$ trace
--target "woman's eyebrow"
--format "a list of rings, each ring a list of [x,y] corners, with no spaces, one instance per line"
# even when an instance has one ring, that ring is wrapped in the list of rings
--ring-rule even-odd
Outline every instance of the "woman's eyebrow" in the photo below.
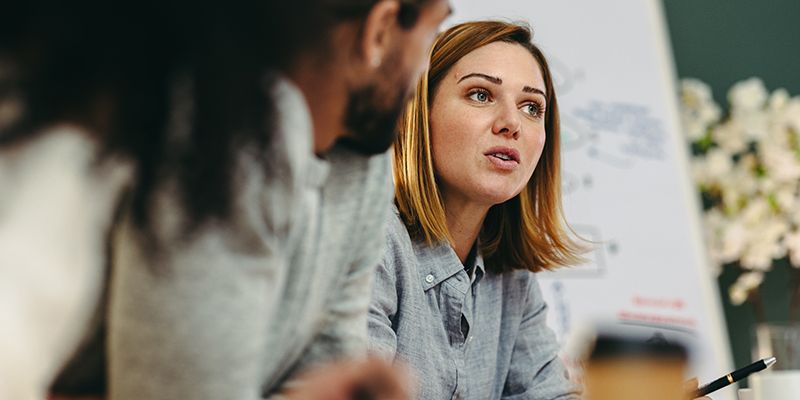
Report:
[[[546,98],[547,97],[545,93],[545,92],[540,89],[528,86],[524,86],[522,90],[522,91],[526,93],[530,93],[539,94]]]
[[[480,78],[488,81],[494,84],[501,85],[503,82],[501,78],[489,75],[482,73],[470,73],[465,75],[458,80],[458,83],[466,79],[471,78]],[[546,95],[544,91],[540,89],[529,86],[524,86],[522,90],[525,93],[539,94],[546,98]]]
[[[458,84],[459,83],[464,80],[470,78],[481,78],[498,85],[501,85],[503,81],[500,78],[481,73],[471,73],[464,76],[458,80]]]

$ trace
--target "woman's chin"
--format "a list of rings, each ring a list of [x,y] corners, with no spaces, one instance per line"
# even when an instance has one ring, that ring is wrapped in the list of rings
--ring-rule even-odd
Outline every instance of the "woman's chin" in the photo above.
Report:
[[[493,205],[504,203],[509,200],[516,196],[518,192],[504,188],[485,188],[481,192],[480,198],[488,204]]]

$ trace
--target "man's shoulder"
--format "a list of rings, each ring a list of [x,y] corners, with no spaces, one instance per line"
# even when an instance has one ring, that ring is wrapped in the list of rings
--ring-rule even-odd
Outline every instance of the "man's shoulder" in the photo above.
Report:
[[[354,216],[359,216],[368,219],[357,222],[383,226],[391,204],[393,189],[391,178],[391,168],[387,153],[371,156],[364,156],[341,146],[336,146],[328,155],[328,161],[330,165],[330,174],[325,185],[325,190],[330,196],[326,199],[350,210]]]
[[[343,145],[336,145],[326,156],[331,166],[331,171],[332,178],[358,178],[363,179],[365,184],[375,184],[383,186],[390,180],[391,169],[388,153],[382,153],[375,155],[364,155],[354,151]],[[351,182],[355,179],[349,179]]]

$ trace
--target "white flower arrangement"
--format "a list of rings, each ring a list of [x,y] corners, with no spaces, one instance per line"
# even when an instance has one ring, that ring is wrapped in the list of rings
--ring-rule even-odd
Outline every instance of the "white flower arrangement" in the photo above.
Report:
[[[775,260],[786,258],[793,267],[800,268],[800,97],[790,97],[786,90],[779,89],[769,93],[760,79],[752,78],[734,84],[728,94],[730,112],[723,117],[720,107],[714,100],[707,84],[695,79],[686,79],[681,82],[681,115],[687,140],[692,148],[691,175],[703,196],[705,241],[718,274],[724,264],[737,263],[744,271],[729,289],[729,297],[733,304],[742,304],[756,291]]]

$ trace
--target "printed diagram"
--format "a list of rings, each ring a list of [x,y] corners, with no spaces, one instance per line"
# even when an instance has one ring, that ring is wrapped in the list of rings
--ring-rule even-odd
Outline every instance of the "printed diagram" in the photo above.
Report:
[[[667,137],[661,120],[652,114],[647,106],[633,103],[603,101],[598,99],[584,98],[576,90],[586,77],[582,69],[572,68],[558,58],[553,58],[550,64],[555,86],[561,101],[561,142],[562,152],[569,153],[581,151],[589,158],[613,167],[623,169],[633,168],[635,161],[639,159],[660,161],[665,158],[664,150]]]
[[[570,115],[566,114],[561,116],[561,128],[562,150],[563,153],[583,151],[586,157],[595,160],[612,167],[620,169],[629,169],[633,167],[633,160],[632,158],[614,151],[609,145],[610,140],[602,141],[601,133],[596,129],[592,129],[590,125],[583,121]]]
[[[666,135],[661,121],[651,115],[646,107],[623,103],[609,103],[592,100],[586,105],[575,109],[562,115],[562,152],[569,153],[581,151],[589,158],[615,168],[624,169],[633,168],[637,160],[647,160],[660,161],[665,158]]]
[[[580,100],[581,94],[576,94],[578,86],[587,79],[583,69],[572,68],[558,58],[551,57],[550,66],[553,76],[553,83],[561,101],[561,149],[565,152],[584,151],[586,156],[613,167],[625,169],[633,167],[635,159],[640,158],[655,160],[661,160],[664,156],[664,143],[666,139],[664,129],[660,120],[651,114],[646,106],[631,103],[615,102],[606,102],[594,99],[582,106],[576,107]]]

